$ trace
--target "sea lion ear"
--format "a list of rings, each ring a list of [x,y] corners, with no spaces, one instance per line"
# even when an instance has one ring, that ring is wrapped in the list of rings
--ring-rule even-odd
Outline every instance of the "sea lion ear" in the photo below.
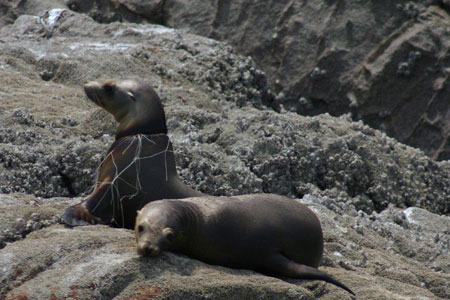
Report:
[[[174,230],[171,228],[167,227],[163,229],[162,234],[167,240],[167,241],[172,242],[174,240],[175,236]]]

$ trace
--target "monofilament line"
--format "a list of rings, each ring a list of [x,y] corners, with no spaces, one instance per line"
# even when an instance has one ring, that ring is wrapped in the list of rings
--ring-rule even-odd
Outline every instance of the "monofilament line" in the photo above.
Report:
[[[127,157],[127,152],[132,151],[131,149],[135,146],[135,152],[125,167],[120,169],[116,161],[118,157],[118,153],[114,154],[114,149],[110,151],[100,164],[96,171],[96,179],[94,187],[94,191],[101,189],[105,189],[102,194],[101,198],[91,212],[93,213],[105,199],[106,195],[110,192],[111,196],[111,204],[113,208],[113,215],[112,222],[116,222],[116,204],[122,219],[122,227],[124,227],[124,211],[123,206],[126,199],[131,200],[141,192],[143,192],[140,179],[141,171],[141,160],[154,158],[160,155],[164,155],[165,175],[165,181],[168,182],[168,173],[167,152],[174,152],[168,148],[170,148],[170,141],[168,137],[166,146],[164,150],[155,153],[147,156],[142,156],[142,151],[143,143],[158,144],[151,137],[142,134],[138,134],[133,136],[123,138],[118,144],[116,148],[120,147],[125,142],[129,142],[128,146],[120,153],[120,159],[122,160]],[[108,160],[114,166],[114,176],[105,178],[103,181],[99,181],[100,169]],[[122,174],[134,166],[136,182],[129,182],[122,177]],[[119,181],[124,183],[135,190],[133,194],[121,195],[118,184]],[[147,148],[151,148],[153,146],[146,146]]]

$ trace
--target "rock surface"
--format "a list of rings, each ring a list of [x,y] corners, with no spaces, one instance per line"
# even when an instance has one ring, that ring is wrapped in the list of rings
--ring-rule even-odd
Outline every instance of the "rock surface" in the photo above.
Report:
[[[101,5],[85,0],[68,0],[69,8],[86,13],[99,22],[122,20],[159,23],[174,28],[184,28],[194,33],[229,42],[240,54],[252,56],[259,68],[265,71],[273,89],[277,93],[276,103],[303,115],[314,115],[326,112],[336,116],[351,112],[353,120],[360,120],[411,146],[418,147],[437,160],[450,159],[450,105],[446,99],[450,57],[447,50],[450,39],[448,29],[450,22],[448,1],[433,0],[403,1],[377,1],[370,3],[356,0],[334,1],[228,1],[156,0],[150,1],[128,0],[103,0]]]
[[[113,139],[115,124],[112,118],[87,101],[81,89],[82,83],[90,80],[112,78],[144,78],[153,84],[165,105],[170,135],[176,151],[179,173],[186,183],[208,194],[227,195],[260,192],[278,193],[301,199],[317,212],[323,226],[325,238],[325,254],[321,268],[353,289],[361,299],[445,299],[450,297],[450,239],[449,201],[450,189],[450,162],[434,162],[422,152],[399,143],[384,134],[346,116],[337,118],[327,115],[308,117],[285,111],[278,113],[271,108],[274,98],[268,87],[266,75],[257,69],[252,59],[236,55],[232,48],[214,40],[157,25],[112,23],[98,24],[85,15],[61,9],[44,12],[37,16],[21,15],[13,24],[0,29],[0,142],[0,217],[0,297],[6,299],[143,299],[150,297],[161,299],[250,299],[341,299],[349,295],[334,286],[320,282],[285,281],[242,270],[233,270],[207,265],[189,258],[168,253],[155,260],[140,259],[136,254],[132,231],[96,226],[68,229],[58,224],[65,207],[81,199],[68,197],[86,195],[91,187],[95,170]]]
[[[140,258],[136,253],[134,237],[132,231],[101,226],[89,226],[72,229],[64,228],[61,224],[52,226],[32,232],[23,240],[9,244],[0,251],[1,281],[0,296],[4,299],[146,299],[154,297],[158,299],[197,299],[201,298],[220,299],[339,299],[350,298],[346,292],[324,282],[304,282],[290,279],[286,281],[261,275],[250,271],[229,269],[205,264],[181,255],[166,253],[156,259]],[[367,215],[347,205],[336,209],[331,198],[319,198],[309,195],[300,201],[309,205],[318,215],[322,222],[326,245],[322,269],[336,277],[352,288],[360,299],[448,299],[450,292],[448,285],[449,273],[450,218],[433,214],[425,210],[412,207],[404,210],[391,207],[380,214]],[[36,208],[43,211],[54,210],[62,213],[63,208],[50,208],[37,204]],[[15,207],[18,212],[24,212],[24,204],[18,203]],[[6,197],[1,197],[0,207],[4,209]],[[60,204],[68,202],[60,198]]]
[[[361,120],[406,144],[420,148],[436,160],[450,159],[450,105],[447,100],[450,55],[447,50],[450,42],[449,26],[450,20],[448,6],[443,6],[442,1],[377,1],[370,3],[355,0],[337,1],[251,1],[218,2],[177,0],[167,2],[164,7],[164,25],[177,28],[189,28],[191,32],[230,42],[239,53],[251,56],[266,73],[278,95],[277,101],[288,109],[302,114],[313,115],[326,112],[337,116],[351,111],[353,120]]]

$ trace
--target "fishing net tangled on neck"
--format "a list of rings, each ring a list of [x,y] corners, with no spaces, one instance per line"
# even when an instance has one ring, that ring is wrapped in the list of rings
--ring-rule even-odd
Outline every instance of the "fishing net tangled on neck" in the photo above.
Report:
[[[170,140],[166,135],[165,139],[161,140],[161,136],[153,138],[151,135],[137,134],[138,135],[128,136],[119,140],[117,144],[107,155],[100,164],[96,171],[96,179],[91,191],[101,187],[105,190],[100,199],[92,210],[92,214],[105,201],[110,201],[110,204],[113,209],[113,218],[112,222],[117,222],[117,211],[121,214],[122,226],[124,218],[124,203],[126,206],[126,201],[131,201],[141,193],[145,193],[140,179],[142,163],[155,158],[163,160],[165,173],[161,174],[167,183],[169,179],[168,160],[168,153],[173,153],[171,146]],[[113,167],[114,173],[111,177],[100,178],[102,166],[106,163],[111,163]],[[130,171],[134,171],[135,176],[126,176],[133,179],[133,183],[125,179],[122,175]],[[119,187],[119,183],[126,184],[128,192],[124,194]],[[160,150],[148,155],[148,148]],[[123,150],[116,151],[124,147],[125,143],[129,144]],[[121,161],[119,167],[118,159],[122,160],[126,157],[126,161]],[[147,151],[142,151],[144,146]],[[161,142],[165,143],[161,148]]]

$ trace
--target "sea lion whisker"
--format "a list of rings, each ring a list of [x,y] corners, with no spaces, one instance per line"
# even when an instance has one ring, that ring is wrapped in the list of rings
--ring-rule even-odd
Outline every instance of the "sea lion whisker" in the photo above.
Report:
[[[102,181],[104,182],[99,182],[99,184],[112,185],[114,184],[114,181]]]
[[[141,164],[140,160],[137,160],[135,164],[136,166],[136,175],[137,173],[136,180],[136,186],[140,191],[142,188],[142,187],[139,174],[142,174],[140,173],[141,171]]]
[[[121,206],[122,222],[122,228],[124,228],[124,215],[123,202],[123,198],[122,196],[119,200]]]
[[[118,176],[119,176],[121,175],[116,173],[118,173],[118,168],[113,155],[111,157],[113,158],[111,158],[115,171],[114,176],[112,180],[112,184],[114,184],[115,181]]]
[[[140,171],[140,167],[141,165],[140,158],[142,151],[142,134],[139,139],[139,146],[138,144],[139,151],[135,157],[136,158],[135,165],[136,172],[137,176],[136,177],[136,182],[140,187],[140,175],[139,177]]]
[[[140,152],[142,148],[142,136],[143,135],[139,134],[136,136],[137,144],[136,150],[135,152],[135,156],[139,156]]]
[[[100,101],[100,99],[95,91],[93,95],[95,99],[95,103],[100,106],[104,106],[103,105]]]
[[[98,184],[98,181],[96,180],[93,182],[95,183],[85,188],[84,193],[88,193],[91,194],[96,188]]]
[[[170,147],[170,141],[168,138],[166,147],[165,151],[169,151],[168,150]]]
[[[95,173],[95,177],[94,184],[89,188],[87,189],[90,190],[95,191],[95,190],[98,186],[100,184],[105,181],[100,181],[99,179],[100,169],[105,161],[107,161],[105,160],[113,154],[109,153],[108,153],[105,158],[104,158],[96,169]]]
[[[136,158],[134,158],[133,161],[132,161],[125,167],[119,172],[118,171],[118,174],[116,170],[116,174],[113,181],[115,181],[116,178],[121,176],[124,172],[128,170],[128,168],[129,168],[136,162]]]
[[[110,203],[112,204],[113,208],[113,214],[112,216],[115,220],[116,212],[116,205],[115,196],[114,192],[116,192],[118,197],[120,198],[120,193],[117,189],[117,187],[113,185],[111,191],[111,199]],[[119,213],[120,211],[120,205],[117,205],[119,209]],[[116,189],[115,191],[113,190]]]

